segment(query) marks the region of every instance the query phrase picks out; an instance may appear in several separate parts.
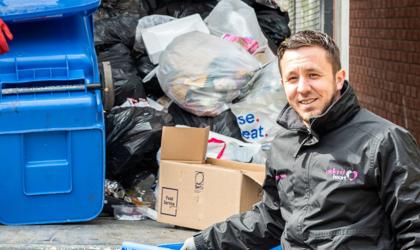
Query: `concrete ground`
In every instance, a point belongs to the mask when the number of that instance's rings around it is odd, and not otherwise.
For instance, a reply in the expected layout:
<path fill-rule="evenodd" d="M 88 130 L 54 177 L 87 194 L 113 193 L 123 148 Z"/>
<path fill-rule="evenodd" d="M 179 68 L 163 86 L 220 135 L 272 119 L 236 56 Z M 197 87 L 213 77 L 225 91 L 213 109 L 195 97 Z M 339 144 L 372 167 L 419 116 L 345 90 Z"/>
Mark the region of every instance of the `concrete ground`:
<path fill-rule="evenodd" d="M 100 217 L 92 221 L 81 223 L 42 225 L 18 226 L 10 226 L 0 225 L 0 250 L 41 249 L 59 250 L 74 249 L 120 249 L 123 241 L 130 241 L 148 245 L 153 245 L 157 246 L 164 243 L 176 243 L 181 242 L 196 233 L 196 231 L 183 228 L 179 228 L 169 225 L 158 223 L 149 219 L 141 221 L 122 221 L 116 220 L 112 217 Z"/>

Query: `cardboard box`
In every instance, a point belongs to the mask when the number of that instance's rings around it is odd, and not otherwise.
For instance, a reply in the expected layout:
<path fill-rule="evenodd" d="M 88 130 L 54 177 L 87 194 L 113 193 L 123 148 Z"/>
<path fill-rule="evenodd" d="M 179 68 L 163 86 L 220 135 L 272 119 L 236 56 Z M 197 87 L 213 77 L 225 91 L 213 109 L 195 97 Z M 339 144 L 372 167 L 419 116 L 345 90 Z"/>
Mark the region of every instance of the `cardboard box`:
<path fill-rule="evenodd" d="M 260 195 L 265 174 L 265 165 L 243 163 L 223 160 L 209 159 L 205 160 L 209 130 L 205 128 L 186 128 L 164 127 L 162 136 L 161 159 L 159 174 L 158 221 L 162 222 L 195 229 L 203 229 L 217 222 L 224 220 L 232 215 L 251 209 L 252 205 L 261 199 Z"/>

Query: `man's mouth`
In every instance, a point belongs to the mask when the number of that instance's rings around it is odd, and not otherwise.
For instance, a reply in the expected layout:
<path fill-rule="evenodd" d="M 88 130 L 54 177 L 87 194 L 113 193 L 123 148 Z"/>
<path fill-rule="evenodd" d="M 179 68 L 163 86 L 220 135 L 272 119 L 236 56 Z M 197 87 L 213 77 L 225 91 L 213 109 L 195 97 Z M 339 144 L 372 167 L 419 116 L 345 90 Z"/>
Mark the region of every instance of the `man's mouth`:
<path fill-rule="evenodd" d="M 301 100 L 300 99 L 299 104 L 307 105 L 312 103 L 316 101 L 318 99 L 314 98 L 312 98 L 310 99 Z"/>

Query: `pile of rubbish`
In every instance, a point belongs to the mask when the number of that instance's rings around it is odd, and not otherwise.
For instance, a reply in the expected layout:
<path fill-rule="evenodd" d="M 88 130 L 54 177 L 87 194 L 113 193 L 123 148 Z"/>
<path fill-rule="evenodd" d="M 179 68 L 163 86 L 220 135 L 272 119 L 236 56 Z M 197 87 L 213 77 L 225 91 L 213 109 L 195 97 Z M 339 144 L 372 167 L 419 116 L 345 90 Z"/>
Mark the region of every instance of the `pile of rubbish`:
<path fill-rule="evenodd" d="M 253 0 L 200 0 L 103 0 L 100 8 L 94 15 L 95 47 L 99 63 L 110 62 L 115 92 L 115 103 L 113 108 L 106 112 L 106 182 L 105 193 L 107 202 L 104 212 L 112 206 L 142 206 L 153 209 L 156 201 L 155 194 L 159 165 L 159 152 L 163 126 L 210 127 L 210 132 L 207 156 L 245 162 L 264 163 L 271 142 L 277 130 L 276 117 L 287 102 L 280 81 L 277 59 L 274 53 L 278 45 L 290 35 L 285 1 Z M 220 147 L 213 143 L 216 139 L 226 145 L 224 154 L 220 154 Z M 145 216 L 153 219 L 149 209 Z M 128 219 L 122 215 L 119 219 Z M 146 218 L 129 216 L 128 218 Z"/>

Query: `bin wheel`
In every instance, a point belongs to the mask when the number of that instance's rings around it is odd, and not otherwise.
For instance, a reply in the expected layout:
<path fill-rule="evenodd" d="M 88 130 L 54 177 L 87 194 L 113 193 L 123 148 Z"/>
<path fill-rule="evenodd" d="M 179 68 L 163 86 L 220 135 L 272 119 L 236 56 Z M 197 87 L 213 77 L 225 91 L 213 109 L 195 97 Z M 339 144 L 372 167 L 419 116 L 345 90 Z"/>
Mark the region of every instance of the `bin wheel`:
<path fill-rule="evenodd" d="M 110 111 L 114 105 L 115 99 L 115 94 L 112 75 L 111 65 L 109 61 L 104 61 L 106 62 L 102 62 L 101 72 L 102 74 L 102 96 L 103 106 L 105 111 Z"/>

